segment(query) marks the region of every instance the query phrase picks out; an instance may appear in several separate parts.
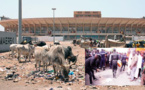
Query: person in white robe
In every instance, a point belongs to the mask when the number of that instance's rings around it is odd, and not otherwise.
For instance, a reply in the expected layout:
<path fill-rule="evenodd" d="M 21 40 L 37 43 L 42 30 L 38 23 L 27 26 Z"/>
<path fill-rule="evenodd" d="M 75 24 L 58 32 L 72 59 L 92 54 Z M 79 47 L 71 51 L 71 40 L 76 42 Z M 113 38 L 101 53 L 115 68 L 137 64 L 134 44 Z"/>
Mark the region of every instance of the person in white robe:
<path fill-rule="evenodd" d="M 140 53 L 138 51 L 138 57 L 137 66 L 135 74 L 135 78 L 138 78 L 139 72 L 141 73 L 140 70 L 141 70 L 142 62 L 142 57 Z"/>

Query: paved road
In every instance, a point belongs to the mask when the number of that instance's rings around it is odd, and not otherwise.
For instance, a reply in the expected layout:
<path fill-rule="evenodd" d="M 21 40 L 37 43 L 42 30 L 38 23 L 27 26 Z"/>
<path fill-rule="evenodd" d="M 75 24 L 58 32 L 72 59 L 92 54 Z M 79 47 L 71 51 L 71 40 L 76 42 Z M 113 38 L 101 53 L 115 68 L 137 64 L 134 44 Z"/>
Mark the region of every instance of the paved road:
<path fill-rule="evenodd" d="M 113 78 L 112 69 L 108 68 L 104 71 L 96 72 L 95 71 L 95 76 L 99 79 L 95 81 L 94 79 L 93 84 L 94 85 L 120 85 L 118 86 L 127 85 L 140 85 L 140 79 L 136 80 L 137 81 L 130 82 L 130 81 L 129 77 L 131 76 L 128 76 L 126 71 L 127 71 L 127 67 L 126 66 L 126 70 L 121 72 L 120 73 L 120 68 L 118 68 L 116 77 L 118 78 Z M 91 84 L 89 82 L 89 77 L 87 74 L 85 78 L 86 82 L 86 86 L 87 85 Z"/>

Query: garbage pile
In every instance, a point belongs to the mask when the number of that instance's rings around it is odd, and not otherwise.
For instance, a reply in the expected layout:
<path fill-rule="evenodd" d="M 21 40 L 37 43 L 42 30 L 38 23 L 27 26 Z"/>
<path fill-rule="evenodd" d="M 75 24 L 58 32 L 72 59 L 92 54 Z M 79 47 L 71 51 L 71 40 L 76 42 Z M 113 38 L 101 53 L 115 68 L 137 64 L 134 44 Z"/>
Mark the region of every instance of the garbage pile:
<path fill-rule="evenodd" d="M 27 68 L 28 67 L 24 66 L 28 64 L 20 65 L 14 64 L 16 65 L 11 65 L 8 67 L 2 66 L 4 67 L 0 66 L 0 77 L 2 73 L 3 75 L 3 77 L 5 81 L 11 81 L 15 83 L 18 83 L 19 81 L 23 81 L 27 84 L 35 84 L 45 82 L 49 84 L 59 83 L 57 84 L 64 86 L 64 85 L 67 86 L 71 86 L 75 84 L 79 84 L 83 85 L 85 84 L 84 71 L 84 66 L 82 65 L 72 65 L 71 69 L 70 70 L 69 77 L 69 81 L 64 83 L 63 78 L 61 75 L 57 76 L 54 75 L 54 70 L 52 68 L 48 68 L 48 71 L 44 73 L 43 72 L 43 71 L 27 70 Z M 67 90 L 71 90 L 70 88 Z M 32 64 L 31 62 L 30 64 Z"/>

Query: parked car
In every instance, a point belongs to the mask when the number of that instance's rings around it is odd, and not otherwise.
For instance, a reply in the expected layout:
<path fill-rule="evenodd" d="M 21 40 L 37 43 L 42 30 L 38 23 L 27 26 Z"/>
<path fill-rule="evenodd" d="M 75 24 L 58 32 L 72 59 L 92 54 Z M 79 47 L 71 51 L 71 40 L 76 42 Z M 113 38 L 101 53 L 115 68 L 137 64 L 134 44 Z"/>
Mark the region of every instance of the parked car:
<path fill-rule="evenodd" d="M 127 49 L 128 48 L 137 47 L 145 47 L 145 41 L 143 40 L 139 40 L 137 41 L 132 42 L 132 40 L 130 43 L 126 44 Z"/>
<path fill-rule="evenodd" d="M 126 45 L 127 48 L 132 48 L 134 43 L 132 41 L 127 44 Z"/>

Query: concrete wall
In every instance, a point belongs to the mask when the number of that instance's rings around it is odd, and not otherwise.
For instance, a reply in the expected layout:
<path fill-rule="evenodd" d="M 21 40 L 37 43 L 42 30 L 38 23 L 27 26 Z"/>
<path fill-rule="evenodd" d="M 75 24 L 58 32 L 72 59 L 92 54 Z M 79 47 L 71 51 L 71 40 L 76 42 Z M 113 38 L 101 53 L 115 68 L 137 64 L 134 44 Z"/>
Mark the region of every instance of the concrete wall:
<path fill-rule="evenodd" d="M 36 36 L 36 41 L 40 41 L 51 42 L 53 41 L 53 37 L 47 36 Z M 64 41 L 64 37 L 62 36 L 57 36 L 56 35 L 55 40 L 60 41 Z M 35 35 L 34 37 L 31 37 L 35 39 Z"/>
<path fill-rule="evenodd" d="M 10 50 L 9 46 L 14 43 L 16 43 L 16 34 L 12 32 L 4 32 L 0 31 L 0 52 L 10 51 L 8 50 Z"/>
<path fill-rule="evenodd" d="M 145 36 L 134 36 L 133 35 L 132 40 L 138 41 L 136 40 L 145 40 Z"/>

